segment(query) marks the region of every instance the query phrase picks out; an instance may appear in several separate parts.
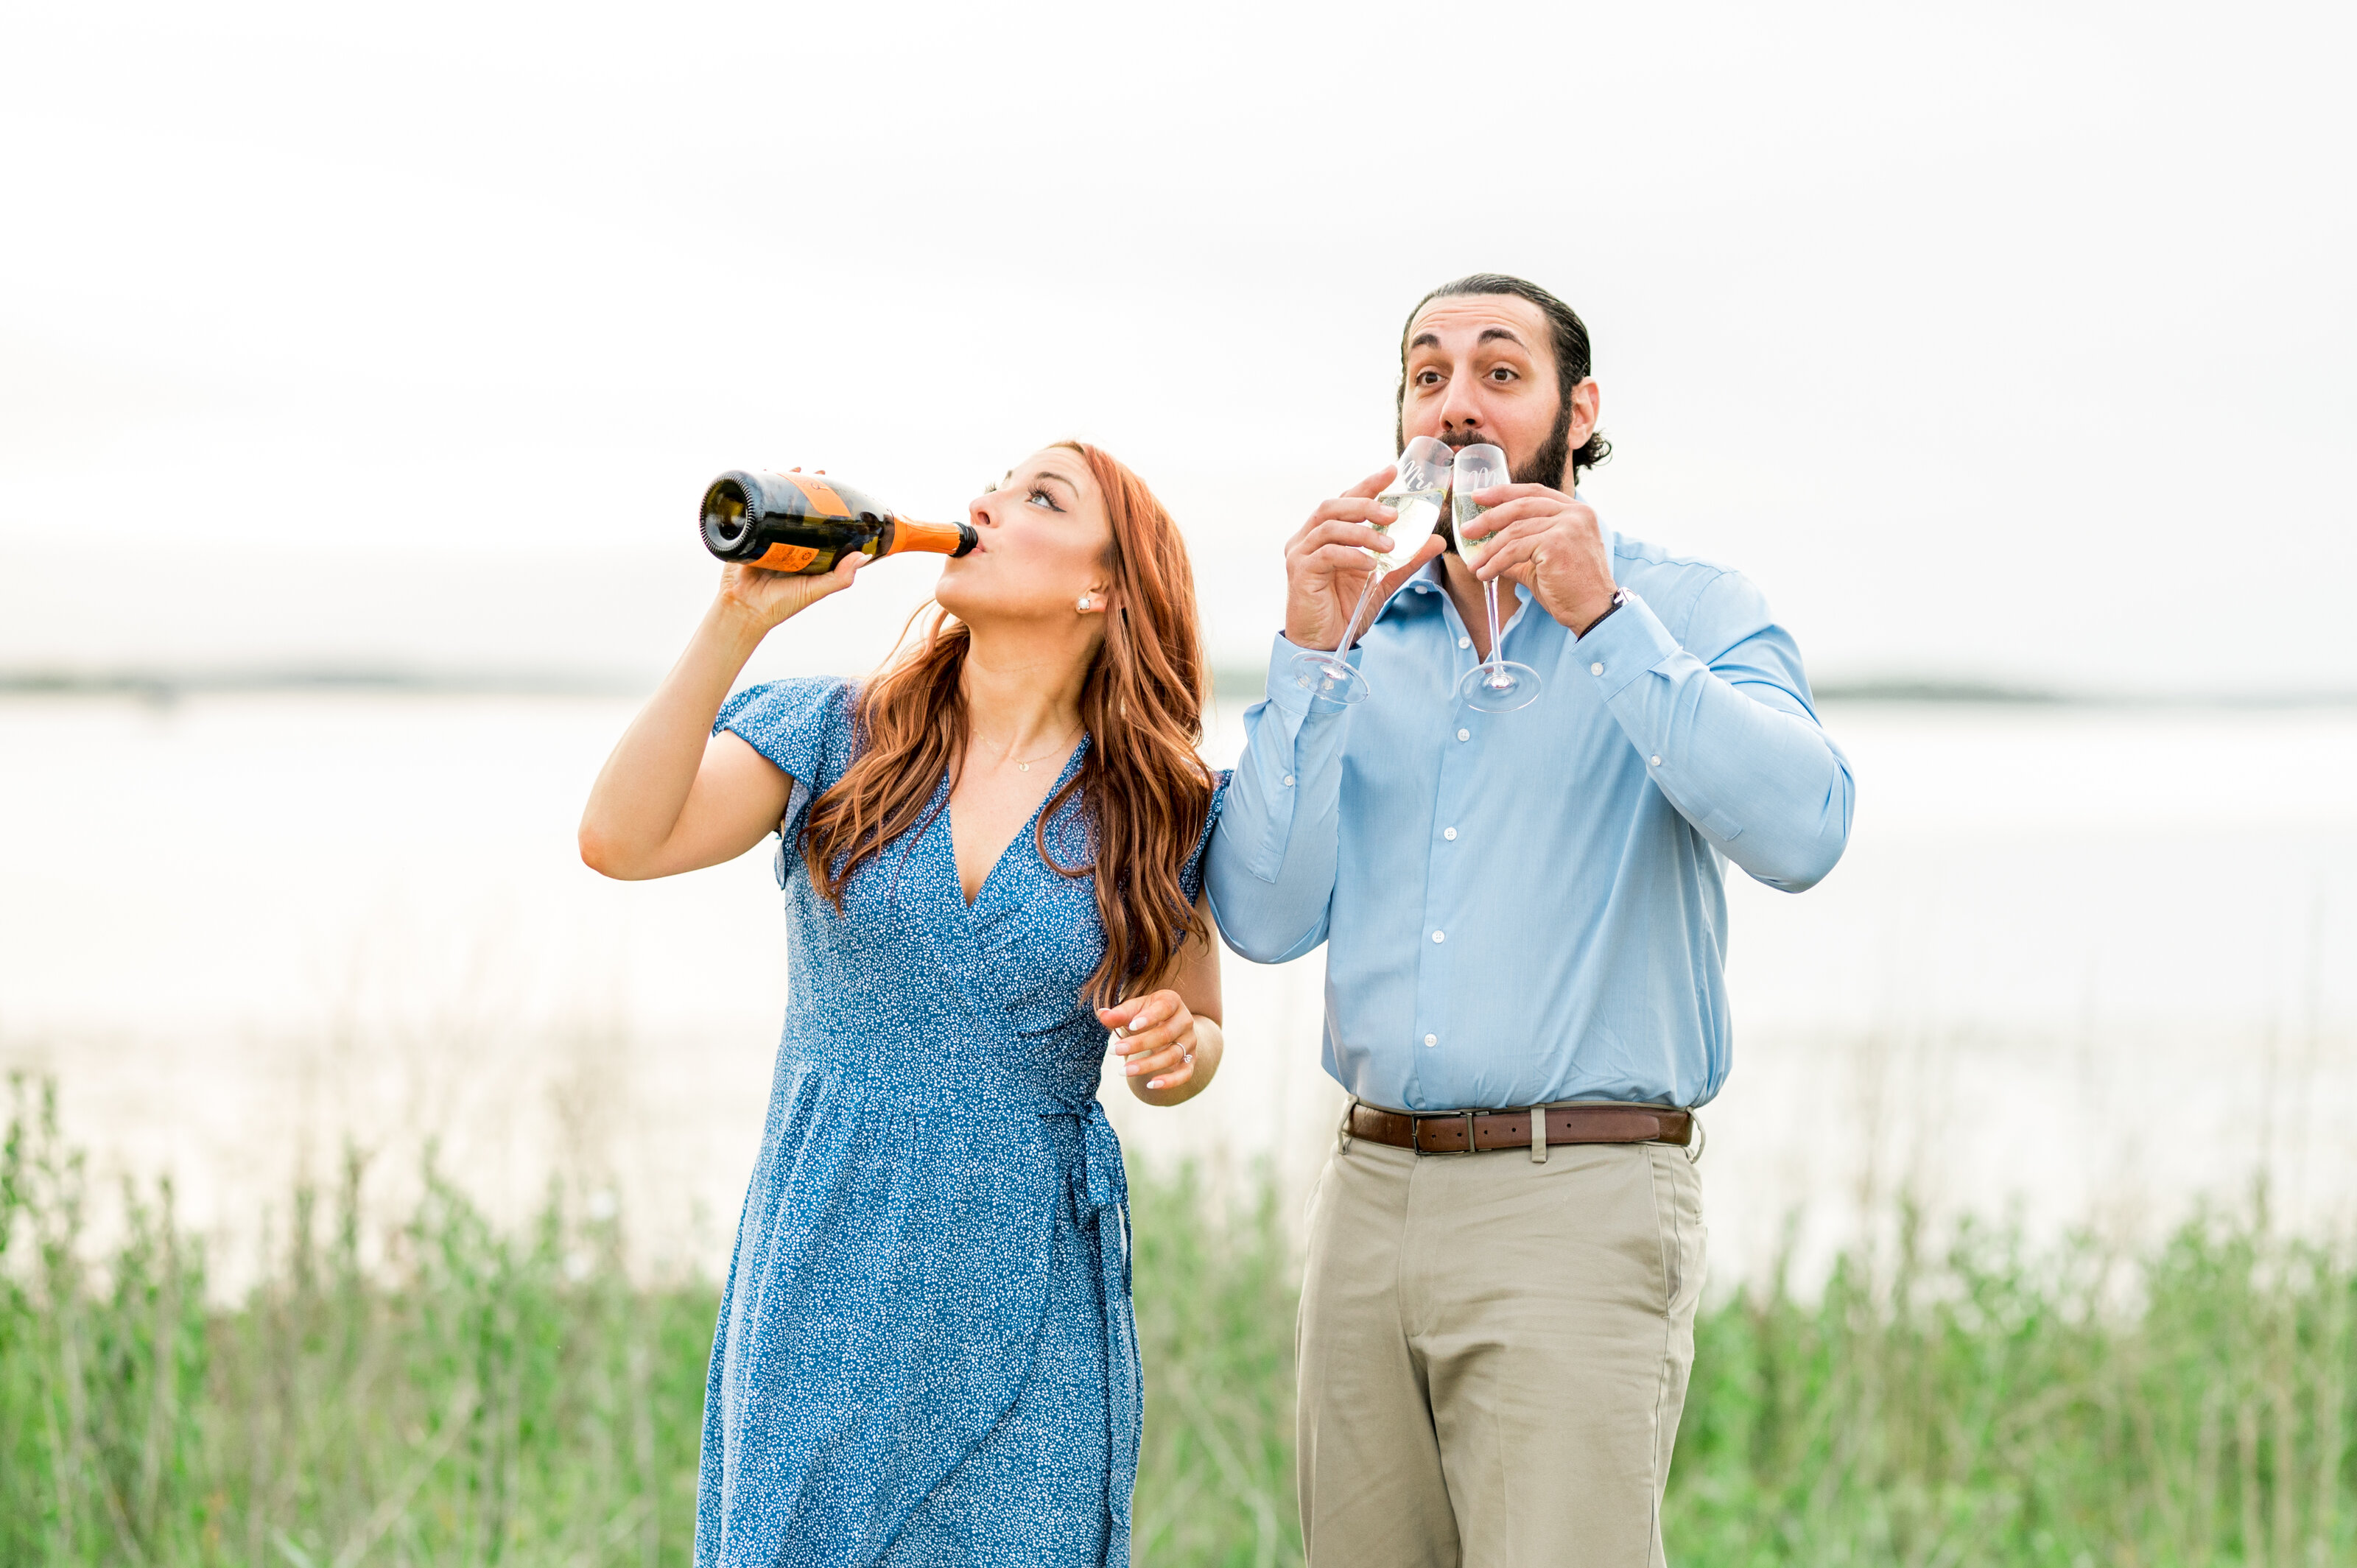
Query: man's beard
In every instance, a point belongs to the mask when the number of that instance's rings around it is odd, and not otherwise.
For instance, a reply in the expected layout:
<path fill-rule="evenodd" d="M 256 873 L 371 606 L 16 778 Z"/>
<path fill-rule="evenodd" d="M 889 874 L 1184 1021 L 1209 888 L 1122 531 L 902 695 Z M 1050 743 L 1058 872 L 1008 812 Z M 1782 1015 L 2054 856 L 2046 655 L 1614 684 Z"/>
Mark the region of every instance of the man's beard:
<path fill-rule="evenodd" d="M 1570 453 L 1568 435 L 1574 409 L 1570 399 L 1564 398 L 1548 437 L 1526 463 L 1510 471 L 1512 484 L 1534 484 L 1560 489 L 1568 478 L 1567 462 Z M 1453 531 L 1453 500 L 1433 532 L 1444 540 L 1444 553 L 1458 553 L 1458 543 Z M 1438 438 L 1454 450 L 1480 443 L 1485 438 L 1469 433 L 1463 435 L 1444 435 Z"/>

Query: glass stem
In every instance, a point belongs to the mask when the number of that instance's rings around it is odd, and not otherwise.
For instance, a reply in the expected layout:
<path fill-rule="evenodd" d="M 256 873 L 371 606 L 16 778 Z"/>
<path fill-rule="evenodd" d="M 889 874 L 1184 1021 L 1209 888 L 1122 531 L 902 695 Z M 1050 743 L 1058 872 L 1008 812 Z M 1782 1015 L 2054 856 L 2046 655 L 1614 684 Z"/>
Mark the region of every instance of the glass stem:
<path fill-rule="evenodd" d="M 1381 575 L 1380 566 L 1372 562 L 1370 575 L 1348 622 L 1341 640 L 1333 652 L 1336 659 L 1346 658 L 1357 632 L 1361 618 L 1366 609 Z"/>
<path fill-rule="evenodd" d="M 1489 658 L 1488 662 L 1493 670 L 1501 662 L 1497 581 L 1493 579 L 1485 584 L 1485 590 L 1490 635 Z"/>

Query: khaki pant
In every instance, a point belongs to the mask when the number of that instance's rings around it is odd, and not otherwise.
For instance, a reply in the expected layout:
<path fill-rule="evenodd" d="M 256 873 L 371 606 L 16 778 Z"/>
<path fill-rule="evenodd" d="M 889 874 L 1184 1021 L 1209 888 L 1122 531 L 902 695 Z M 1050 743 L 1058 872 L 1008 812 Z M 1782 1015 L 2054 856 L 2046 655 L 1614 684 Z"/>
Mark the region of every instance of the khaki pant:
<path fill-rule="evenodd" d="M 1312 1199 L 1299 1328 L 1298 1475 L 1302 1525 L 1310 1568 L 1636 1568 L 1664 1563 L 1660 1508 L 1693 1358 L 1693 1323 L 1705 1262 L 1699 1177 L 1684 1149 L 1668 1144 L 1555 1145 L 1543 1165 L 1521 1150 L 1427 1156 L 1356 1138 L 1330 1156 Z"/>

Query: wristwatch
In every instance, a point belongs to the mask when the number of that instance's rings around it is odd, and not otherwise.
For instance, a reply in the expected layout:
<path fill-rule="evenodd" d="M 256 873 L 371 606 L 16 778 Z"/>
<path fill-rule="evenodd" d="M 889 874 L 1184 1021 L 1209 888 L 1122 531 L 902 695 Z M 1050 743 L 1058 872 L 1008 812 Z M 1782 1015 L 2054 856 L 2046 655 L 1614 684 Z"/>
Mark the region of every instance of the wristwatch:
<path fill-rule="evenodd" d="M 1605 619 L 1617 611 L 1627 601 L 1626 590 L 1616 588 L 1609 602 L 1608 608 L 1577 634 L 1577 638 L 1583 639 Z"/>

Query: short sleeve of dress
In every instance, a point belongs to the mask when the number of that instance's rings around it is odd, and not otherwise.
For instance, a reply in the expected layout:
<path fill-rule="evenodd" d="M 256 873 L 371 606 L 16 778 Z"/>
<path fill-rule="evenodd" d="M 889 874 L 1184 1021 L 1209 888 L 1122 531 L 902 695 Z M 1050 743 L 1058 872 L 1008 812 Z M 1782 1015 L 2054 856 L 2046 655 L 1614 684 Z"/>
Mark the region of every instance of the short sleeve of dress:
<path fill-rule="evenodd" d="M 1223 807 L 1228 789 L 1233 776 L 1232 770 L 1221 770 L 1215 776 L 1215 789 L 1196 843 L 1181 873 L 1182 889 L 1190 906 L 1200 897 L 1204 879 L 1203 861 L 1212 831 Z"/>
<path fill-rule="evenodd" d="M 733 732 L 794 779 L 798 794 L 824 792 L 845 764 L 852 715 L 853 682 L 843 679 L 803 677 L 753 687 L 730 697 L 718 713 L 713 733 Z"/>

